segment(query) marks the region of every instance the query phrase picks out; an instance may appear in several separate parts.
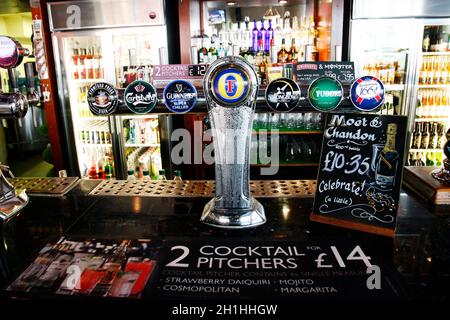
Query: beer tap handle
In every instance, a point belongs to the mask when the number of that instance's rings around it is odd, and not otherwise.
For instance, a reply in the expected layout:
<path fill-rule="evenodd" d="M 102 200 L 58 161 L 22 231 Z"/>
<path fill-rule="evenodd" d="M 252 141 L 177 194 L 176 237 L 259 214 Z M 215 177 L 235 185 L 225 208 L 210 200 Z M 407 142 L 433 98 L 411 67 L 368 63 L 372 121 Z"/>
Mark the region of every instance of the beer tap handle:
<path fill-rule="evenodd" d="M 8 75 L 10 83 L 10 92 L 17 92 L 19 91 L 17 79 L 16 73 L 14 68 L 9 68 L 8 71 Z"/>

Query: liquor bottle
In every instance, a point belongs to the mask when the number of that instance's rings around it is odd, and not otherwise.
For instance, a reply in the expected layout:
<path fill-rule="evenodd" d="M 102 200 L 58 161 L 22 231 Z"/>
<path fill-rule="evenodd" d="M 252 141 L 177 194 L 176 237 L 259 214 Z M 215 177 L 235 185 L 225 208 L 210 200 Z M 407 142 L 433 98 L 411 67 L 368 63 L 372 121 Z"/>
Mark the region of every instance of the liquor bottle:
<path fill-rule="evenodd" d="M 211 43 L 211 47 L 209 49 L 208 56 L 208 60 L 209 62 L 213 62 L 213 61 L 217 60 L 218 56 L 218 51 L 216 47 L 215 43 L 212 39 Z"/>
<path fill-rule="evenodd" d="M 259 30 L 258 31 L 257 37 L 258 43 L 258 52 L 263 51 L 264 51 L 265 46 L 265 42 L 266 30 L 264 27 L 264 21 L 265 20 L 261 19 L 261 26 Z"/>
<path fill-rule="evenodd" d="M 430 57 L 427 59 L 426 74 L 426 84 L 430 85 L 433 84 L 433 78 L 434 80 L 433 71 L 433 59 L 434 58 Z"/>
<path fill-rule="evenodd" d="M 265 42 L 265 46 L 264 50 L 267 52 L 270 52 L 270 47 L 274 45 L 274 30 L 272 27 L 272 21 L 270 18 L 268 22 L 269 25 L 267 29 Z"/>
<path fill-rule="evenodd" d="M 201 46 L 199 50 L 198 51 L 198 59 L 199 63 L 208 63 L 208 50 L 205 46 L 205 40 L 203 37 L 201 41 Z"/>
<path fill-rule="evenodd" d="M 438 140 L 437 123 L 433 123 L 433 128 L 432 128 L 429 140 L 429 148 L 432 149 L 436 149 L 438 145 Z"/>
<path fill-rule="evenodd" d="M 387 140 L 385 145 L 383 149 L 380 154 L 375 174 L 376 184 L 383 188 L 390 188 L 394 186 L 396 173 L 399 160 L 399 155 L 396 149 L 396 142 L 397 124 L 389 123 L 387 127 Z"/>
<path fill-rule="evenodd" d="M 421 138 L 421 142 L 420 149 L 428 149 L 429 141 L 429 123 L 424 123 L 422 130 Z"/>
<path fill-rule="evenodd" d="M 218 51 L 218 58 L 222 58 L 228 55 L 227 54 L 225 47 L 224 48 L 223 43 L 220 43 L 220 45 Z"/>
<path fill-rule="evenodd" d="M 105 179 L 112 179 L 113 175 L 113 168 L 109 161 L 108 157 L 105 157 L 105 161 L 104 170 Z"/>
<path fill-rule="evenodd" d="M 296 46 L 295 39 L 296 38 L 292 38 L 292 42 L 290 50 L 289 49 L 288 61 L 292 63 L 297 63 L 298 61 L 298 56 L 299 52 Z"/>
<path fill-rule="evenodd" d="M 174 181 L 178 182 L 182 182 L 181 173 L 181 171 L 179 170 L 174 170 Z"/>
<path fill-rule="evenodd" d="M 86 77 L 89 79 L 94 79 L 94 74 L 92 61 L 93 57 L 93 51 L 92 47 L 89 47 L 87 50 L 85 61 Z"/>
<path fill-rule="evenodd" d="M 165 181 L 167 180 L 165 173 L 165 169 L 160 169 L 159 172 L 158 180 Z"/>
<path fill-rule="evenodd" d="M 252 32 L 249 28 L 249 17 L 245 17 L 245 27 L 243 41 L 244 44 L 243 44 L 246 49 L 247 54 L 250 50 L 251 52 L 252 44 Z"/>
<path fill-rule="evenodd" d="M 424 33 L 424 34 L 422 46 L 422 51 L 424 52 L 428 52 L 430 49 L 430 38 L 429 29 L 426 27 L 425 26 Z"/>
<path fill-rule="evenodd" d="M 72 69 L 73 67 L 72 75 L 73 79 L 79 79 L 79 51 L 76 47 L 72 52 Z"/>
<path fill-rule="evenodd" d="M 426 155 L 426 163 L 425 161 L 426 166 L 434 166 L 435 164 L 435 153 L 433 152 L 427 152 Z"/>
<path fill-rule="evenodd" d="M 254 24 L 254 28 L 252 30 L 252 52 L 257 52 L 258 50 L 258 39 L 259 31 L 257 27 L 257 23 L 255 19 L 253 22 Z"/>
<path fill-rule="evenodd" d="M 441 123 L 440 125 L 439 123 L 439 128 L 438 133 L 439 137 L 438 138 L 437 148 L 442 149 L 443 149 L 446 142 L 447 141 L 444 129 L 444 125 Z"/>
<path fill-rule="evenodd" d="M 282 35 L 283 39 L 289 43 L 292 37 L 292 31 L 290 23 L 290 12 L 288 11 L 286 11 L 284 15 L 284 26 L 282 31 Z"/>
<path fill-rule="evenodd" d="M 308 31 L 308 45 L 316 45 L 315 41 L 316 39 L 317 31 L 315 27 L 314 16 L 310 16 L 310 19 Z"/>
<path fill-rule="evenodd" d="M 277 60 L 278 63 L 286 63 L 288 59 L 288 53 L 286 49 L 285 48 L 285 39 L 283 38 L 282 40 L 281 49 L 278 51 L 277 56 L 278 59 Z"/>
<path fill-rule="evenodd" d="M 79 79 L 86 79 L 87 77 L 85 65 L 86 54 L 86 50 L 85 48 L 81 48 L 79 51 L 80 54 L 79 55 L 78 71 Z"/>
<path fill-rule="evenodd" d="M 413 137 L 412 149 L 419 149 L 421 144 L 421 123 L 416 123 L 416 124 Z"/>
<path fill-rule="evenodd" d="M 276 21 L 276 25 L 274 31 L 274 44 L 276 52 L 281 48 L 281 44 L 283 36 L 282 35 L 282 30 L 281 23 L 282 23 L 280 18 L 277 18 Z"/>
<path fill-rule="evenodd" d="M 128 170 L 127 173 L 127 180 L 130 181 L 136 181 L 136 176 L 135 178 L 134 170 Z"/>

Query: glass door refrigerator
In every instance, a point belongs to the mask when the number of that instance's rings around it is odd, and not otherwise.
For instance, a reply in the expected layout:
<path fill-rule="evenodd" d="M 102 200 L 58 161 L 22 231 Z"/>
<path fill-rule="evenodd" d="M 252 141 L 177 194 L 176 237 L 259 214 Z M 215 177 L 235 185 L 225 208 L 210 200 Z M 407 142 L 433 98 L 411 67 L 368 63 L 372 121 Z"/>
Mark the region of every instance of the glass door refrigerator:
<path fill-rule="evenodd" d="M 448 1 L 440 0 L 417 1 L 413 4 L 406 0 L 393 1 L 387 0 L 378 0 L 375 6 L 371 0 L 353 0 L 349 42 L 350 60 L 354 61 L 357 76 L 369 74 L 379 77 L 386 85 L 387 95 L 380 113 L 408 115 L 409 129 L 407 144 L 408 155 L 406 165 L 415 166 L 441 166 L 444 157 L 442 149 L 446 133 L 450 127 L 450 49 L 449 45 L 450 23 L 450 5 Z"/>
<path fill-rule="evenodd" d="M 385 85 L 386 92 L 385 97 L 385 102 L 378 113 L 382 114 L 399 115 L 406 114 L 407 106 L 407 84 L 411 82 L 410 70 L 411 48 L 414 42 L 414 37 L 409 31 L 413 23 L 413 20 L 393 19 L 355 19 L 351 21 L 350 52 L 350 61 L 354 61 L 355 65 L 355 73 L 356 77 L 367 75 L 371 75 L 380 79 Z"/>
<path fill-rule="evenodd" d="M 417 54 L 412 94 L 411 113 L 414 117 L 412 126 L 412 135 L 408 159 L 409 165 L 422 166 L 441 166 L 444 158 L 443 147 L 446 141 L 446 134 L 450 127 L 450 19 L 424 19 L 416 22 L 418 27 L 417 36 L 415 44 L 418 54 Z M 447 10 L 450 16 L 450 3 Z"/>
<path fill-rule="evenodd" d="M 48 10 L 57 78 L 59 100 L 62 110 L 70 168 L 70 174 L 88 178 L 126 178 L 128 167 L 135 168 L 142 155 L 150 153 L 156 171 L 161 165 L 161 155 L 159 147 L 159 118 L 152 115 L 144 116 L 110 116 L 102 117 L 91 115 L 86 100 L 87 91 L 90 85 L 96 82 L 105 81 L 119 89 L 127 86 L 136 76 L 136 69 L 143 68 L 151 74 L 151 65 L 160 64 L 160 48 L 167 48 L 167 30 L 164 17 L 163 1 L 125 0 L 89 0 L 80 1 L 48 2 Z"/>

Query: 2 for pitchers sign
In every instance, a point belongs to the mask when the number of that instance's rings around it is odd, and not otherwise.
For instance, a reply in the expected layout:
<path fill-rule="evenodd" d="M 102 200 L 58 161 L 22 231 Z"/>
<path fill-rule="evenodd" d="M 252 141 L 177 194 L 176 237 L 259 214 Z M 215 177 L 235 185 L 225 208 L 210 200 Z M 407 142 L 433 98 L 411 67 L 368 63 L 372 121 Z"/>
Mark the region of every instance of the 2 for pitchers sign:
<path fill-rule="evenodd" d="M 336 113 L 327 116 L 314 208 L 311 220 L 393 237 L 401 183 L 407 118 L 402 116 L 367 115 Z"/>

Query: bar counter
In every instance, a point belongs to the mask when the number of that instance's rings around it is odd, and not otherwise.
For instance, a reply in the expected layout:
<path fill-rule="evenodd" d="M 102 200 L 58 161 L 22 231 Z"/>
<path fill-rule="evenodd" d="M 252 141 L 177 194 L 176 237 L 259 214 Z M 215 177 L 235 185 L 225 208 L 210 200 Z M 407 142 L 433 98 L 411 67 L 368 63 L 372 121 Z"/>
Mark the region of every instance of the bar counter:
<path fill-rule="evenodd" d="M 32 262 L 41 248 L 48 242 L 55 242 L 62 236 L 84 239 L 154 239 L 184 243 L 196 242 L 211 243 L 289 243 L 302 243 L 351 241 L 369 246 L 395 275 L 397 292 L 394 299 L 411 299 L 426 298 L 442 300 L 449 297 L 448 289 L 450 282 L 450 242 L 449 217 L 441 214 L 406 191 L 402 190 L 398 215 L 396 234 L 394 239 L 331 226 L 310 221 L 308 216 L 313 204 L 313 198 L 280 197 L 274 198 L 258 198 L 264 207 L 267 215 L 267 223 L 257 228 L 248 230 L 224 230 L 210 227 L 199 222 L 203 207 L 210 198 L 168 197 L 112 197 L 92 196 L 88 194 L 101 182 L 93 180 L 82 180 L 69 193 L 61 197 L 30 196 L 30 202 L 21 213 L 3 225 L 1 231 L 3 245 L 0 257 L 0 272 L 1 296 L 8 299 L 44 297 L 38 293 L 19 293 L 6 290 L 7 286 Z M 76 297 L 65 295 L 64 299 L 72 299 Z M 148 295 L 149 300 L 155 296 Z"/>

